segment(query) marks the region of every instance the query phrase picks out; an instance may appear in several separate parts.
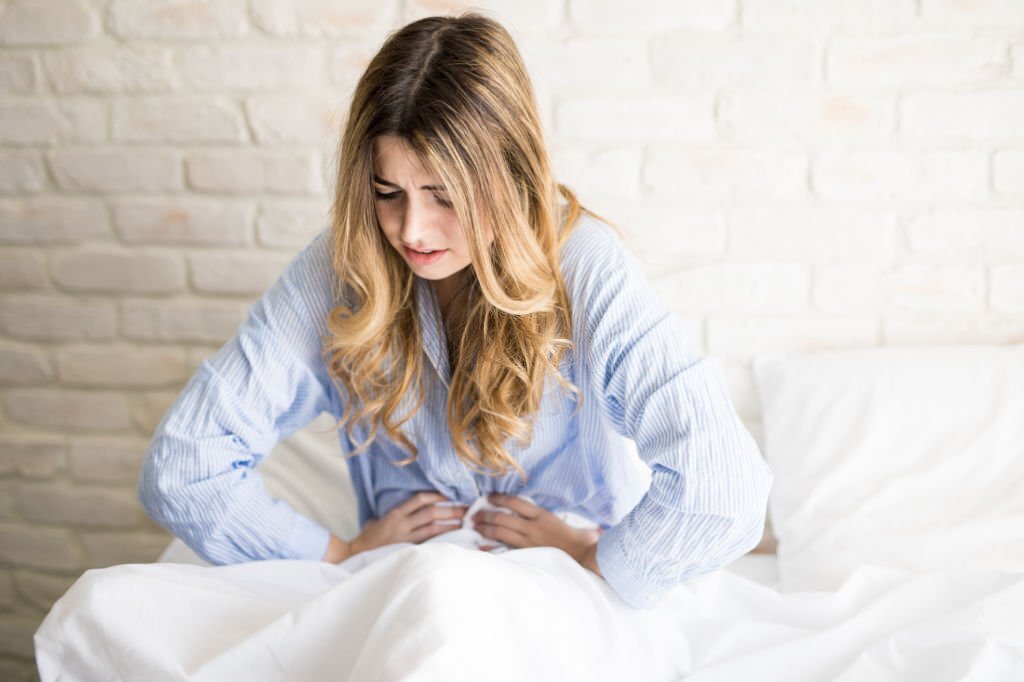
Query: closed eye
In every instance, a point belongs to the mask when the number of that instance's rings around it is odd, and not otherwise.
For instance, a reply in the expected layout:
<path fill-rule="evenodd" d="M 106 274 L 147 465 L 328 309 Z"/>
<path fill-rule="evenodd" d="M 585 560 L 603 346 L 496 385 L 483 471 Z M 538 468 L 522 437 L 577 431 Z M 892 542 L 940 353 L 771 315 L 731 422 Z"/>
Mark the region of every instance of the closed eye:
<path fill-rule="evenodd" d="M 374 194 L 376 198 L 385 201 L 390 201 L 396 199 L 400 193 L 399 191 L 387 193 L 381 192 L 378 190 L 374 190 Z"/>
<path fill-rule="evenodd" d="M 376 198 L 382 201 L 391 201 L 397 199 L 401 192 L 402 191 L 397 191 L 386 193 L 375 189 L 374 194 Z M 447 209 L 452 209 L 453 205 L 451 202 L 435 194 L 433 196 L 437 204 Z"/>

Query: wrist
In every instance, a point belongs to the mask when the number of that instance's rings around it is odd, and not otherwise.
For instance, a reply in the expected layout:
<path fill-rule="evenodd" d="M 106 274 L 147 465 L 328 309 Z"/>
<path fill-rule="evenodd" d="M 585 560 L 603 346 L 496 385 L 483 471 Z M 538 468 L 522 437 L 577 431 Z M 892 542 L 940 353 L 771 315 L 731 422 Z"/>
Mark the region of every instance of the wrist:
<path fill-rule="evenodd" d="M 576 550 L 572 555 L 582 566 L 600 576 L 601 574 L 596 559 L 598 534 L 597 536 L 584 538 Z"/>
<path fill-rule="evenodd" d="M 321 561 L 337 564 L 352 556 L 356 553 L 354 549 L 354 541 L 347 542 L 331 534 L 328 546 Z"/>
<path fill-rule="evenodd" d="M 590 570 L 599 576 L 603 577 L 599 568 L 597 561 L 597 542 L 595 541 L 586 548 L 581 564 L 586 568 Z"/>

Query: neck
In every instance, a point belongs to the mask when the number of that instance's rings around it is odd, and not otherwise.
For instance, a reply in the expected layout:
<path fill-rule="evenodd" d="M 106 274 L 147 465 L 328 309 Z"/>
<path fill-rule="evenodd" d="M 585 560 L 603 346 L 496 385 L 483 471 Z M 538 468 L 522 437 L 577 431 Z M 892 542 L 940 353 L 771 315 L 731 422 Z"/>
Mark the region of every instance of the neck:
<path fill-rule="evenodd" d="M 453 304 L 456 304 L 456 299 L 459 299 L 471 281 L 468 275 L 468 269 L 460 271 L 445 279 L 432 282 L 442 315 L 443 319 L 447 320 L 452 309 Z"/>

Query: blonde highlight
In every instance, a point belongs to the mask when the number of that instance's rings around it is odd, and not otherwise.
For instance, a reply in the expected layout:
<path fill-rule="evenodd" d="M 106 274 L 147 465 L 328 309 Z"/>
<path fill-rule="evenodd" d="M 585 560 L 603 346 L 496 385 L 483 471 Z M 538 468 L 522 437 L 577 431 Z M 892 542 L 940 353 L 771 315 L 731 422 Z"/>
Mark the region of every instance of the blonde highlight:
<path fill-rule="evenodd" d="M 554 180 L 529 77 L 511 36 L 497 22 L 473 12 L 454 17 L 430 17 L 412 23 L 390 35 L 366 69 L 355 90 L 339 148 L 336 187 L 332 210 L 333 266 L 339 280 L 338 304 L 329 315 L 323 355 L 331 377 L 347 403 L 340 421 L 356 445 L 353 455 L 366 451 L 381 432 L 411 454 L 400 466 L 417 460 L 419 448 L 401 428 L 422 406 L 425 399 L 423 337 L 419 324 L 414 275 L 384 237 L 376 219 L 371 188 L 373 140 L 383 135 L 401 136 L 443 180 L 463 230 L 471 257 L 465 309 L 457 320 L 446 320 L 452 365 L 446 415 L 451 442 L 461 461 L 478 473 L 497 476 L 514 469 L 525 482 L 526 473 L 505 446 L 509 438 L 527 446 L 550 377 L 576 396 L 578 411 L 583 395 L 559 370 L 564 353 L 572 347 L 570 305 L 559 262 L 559 250 L 585 210 L 571 190 Z M 366 425 L 367 437 L 359 442 L 354 428 Z"/>

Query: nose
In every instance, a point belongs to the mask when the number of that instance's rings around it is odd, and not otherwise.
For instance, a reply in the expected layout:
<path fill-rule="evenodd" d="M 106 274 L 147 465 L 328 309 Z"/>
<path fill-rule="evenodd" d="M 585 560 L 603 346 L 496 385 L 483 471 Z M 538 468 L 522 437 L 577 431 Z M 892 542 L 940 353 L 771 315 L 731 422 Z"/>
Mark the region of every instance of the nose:
<path fill-rule="evenodd" d="M 417 249 L 427 245 L 429 241 L 427 238 L 431 231 L 427 212 L 414 201 L 407 201 L 403 212 L 400 236 L 402 242 L 412 248 Z"/>

